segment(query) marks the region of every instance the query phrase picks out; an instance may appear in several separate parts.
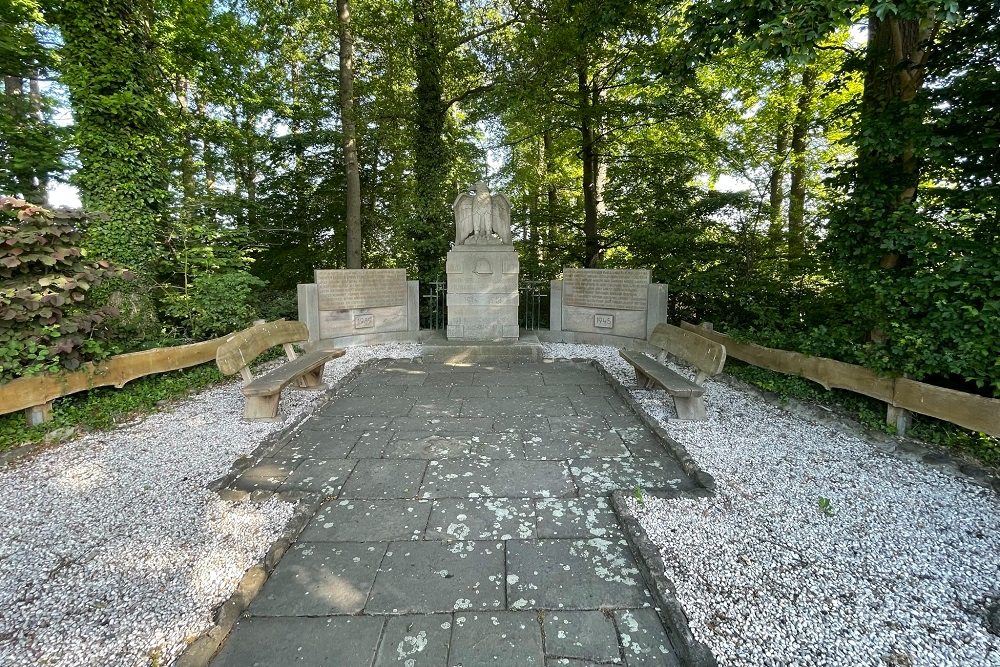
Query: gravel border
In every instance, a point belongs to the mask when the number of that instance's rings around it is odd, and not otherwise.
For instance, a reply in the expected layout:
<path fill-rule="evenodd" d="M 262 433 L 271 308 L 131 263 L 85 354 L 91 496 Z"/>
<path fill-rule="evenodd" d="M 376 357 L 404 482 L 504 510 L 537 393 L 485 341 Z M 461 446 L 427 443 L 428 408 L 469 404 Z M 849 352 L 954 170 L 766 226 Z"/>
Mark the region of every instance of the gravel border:
<path fill-rule="evenodd" d="M 220 493 L 210 490 L 253 450 L 274 446 L 335 390 L 316 392 L 284 391 L 281 403 L 284 422 L 244 421 L 242 415 L 244 400 L 237 380 L 210 387 L 108 431 L 92 432 L 60 444 L 47 446 L 0 469 L 0 581 L 0 664 L 13 667 L 33 665 L 135 665 L 168 664 L 200 637 L 203 648 L 225 636 L 224 628 L 235 620 L 310 514 L 317 499 L 291 495 Z M 411 358 L 420 354 L 418 344 L 391 344 L 353 349 L 327 365 L 324 382 L 335 384 L 372 358 Z"/>
<path fill-rule="evenodd" d="M 627 501 L 629 495 L 621 489 L 611 493 L 611 504 L 623 527 L 628 544 L 638 565 L 642 577 L 654 597 L 656 609 L 682 664 L 686 667 L 717 667 L 718 662 L 707 645 L 695 638 L 690 628 L 688 617 L 676 593 L 676 589 L 666 573 L 667 569 L 657 547 L 648 536 L 638 519 L 632 512 Z M 675 498 L 680 496 L 659 492 L 650 492 L 647 497 Z"/>
<path fill-rule="evenodd" d="M 692 635 L 713 650 L 720 665 L 773 667 L 777 665 L 977 667 L 1000 666 L 1000 504 L 980 474 L 969 475 L 953 458 L 909 441 L 861 432 L 858 425 L 828 410 L 795 402 L 782 402 L 734 379 L 715 379 L 705 384 L 710 417 L 704 422 L 677 421 L 663 393 L 632 390 L 636 400 L 717 477 L 717 495 L 696 499 L 650 493 L 641 505 L 623 492 L 616 495 L 624 523 L 638 523 L 636 546 L 656 578 L 682 602 Z M 617 371 L 616 349 L 587 351 Z M 668 362 L 675 371 L 690 376 L 690 370 Z"/>

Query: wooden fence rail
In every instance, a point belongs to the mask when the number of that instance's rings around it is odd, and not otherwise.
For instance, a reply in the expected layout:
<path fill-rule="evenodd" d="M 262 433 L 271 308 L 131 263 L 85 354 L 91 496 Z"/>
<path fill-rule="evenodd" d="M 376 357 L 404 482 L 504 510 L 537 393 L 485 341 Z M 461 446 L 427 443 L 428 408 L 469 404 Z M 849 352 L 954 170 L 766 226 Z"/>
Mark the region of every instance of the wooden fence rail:
<path fill-rule="evenodd" d="M 17 378 L 0 386 L 0 415 L 25 409 L 28 424 L 35 425 L 51 418 L 52 400 L 77 392 L 104 386 L 123 387 L 127 382 L 147 375 L 177 370 L 213 361 L 217 350 L 232 334 L 223 337 L 192 344 L 144 351 L 118 355 L 98 364 L 86 364 L 76 371 Z"/>
<path fill-rule="evenodd" d="M 838 388 L 860 393 L 888 403 L 887 420 L 900 426 L 900 410 L 906 410 L 944 420 L 974 431 L 1000 437 L 1000 400 L 948 389 L 903 378 L 883 377 L 866 368 L 830 359 L 740 342 L 724 334 L 683 321 L 683 328 L 725 345 L 728 356 L 758 366 L 786 374 L 799 376 L 818 383 L 827 389 Z"/>

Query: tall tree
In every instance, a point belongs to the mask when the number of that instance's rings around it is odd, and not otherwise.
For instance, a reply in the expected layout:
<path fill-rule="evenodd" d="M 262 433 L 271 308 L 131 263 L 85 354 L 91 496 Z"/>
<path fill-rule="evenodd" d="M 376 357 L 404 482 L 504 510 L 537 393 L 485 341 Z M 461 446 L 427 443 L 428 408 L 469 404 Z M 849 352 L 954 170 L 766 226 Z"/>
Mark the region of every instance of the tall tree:
<path fill-rule="evenodd" d="M 153 4 L 150 0 L 68 0 L 59 4 L 53 15 L 64 40 L 62 51 L 62 81 L 68 86 L 75 119 L 74 133 L 81 166 L 74 178 L 86 210 L 100 214 L 88 228 L 87 247 L 97 256 L 105 257 L 136 272 L 140 285 L 152 286 L 168 200 L 164 118 L 166 82 L 159 66 L 160 48 L 151 39 L 150 29 L 156 19 Z"/>
<path fill-rule="evenodd" d="M 340 104 L 346 178 L 346 268 L 362 268 L 361 191 L 354 103 L 354 41 L 351 23 L 350 6 L 348 0 L 336 0 L 339 22 L 340 52 L 339 56 L 340 68 Z"/>

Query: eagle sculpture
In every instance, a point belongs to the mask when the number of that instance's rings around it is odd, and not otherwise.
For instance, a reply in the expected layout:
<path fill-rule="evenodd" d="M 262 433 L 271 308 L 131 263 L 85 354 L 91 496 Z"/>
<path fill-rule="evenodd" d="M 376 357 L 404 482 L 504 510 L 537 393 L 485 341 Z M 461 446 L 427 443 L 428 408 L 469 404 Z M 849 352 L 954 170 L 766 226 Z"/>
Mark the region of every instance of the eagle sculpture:
<path fill-rule="evenodd" d="M 479 181 L 471 191 L 461 193 L 456 199 L 453 205 L 456 225 L 456 234 L 455 245 L 474 244 L 497 244 L 512 245 L 510 222 L 510 204 L 505 195 L 499 193 L 492 195 L 484 182 Z"/>

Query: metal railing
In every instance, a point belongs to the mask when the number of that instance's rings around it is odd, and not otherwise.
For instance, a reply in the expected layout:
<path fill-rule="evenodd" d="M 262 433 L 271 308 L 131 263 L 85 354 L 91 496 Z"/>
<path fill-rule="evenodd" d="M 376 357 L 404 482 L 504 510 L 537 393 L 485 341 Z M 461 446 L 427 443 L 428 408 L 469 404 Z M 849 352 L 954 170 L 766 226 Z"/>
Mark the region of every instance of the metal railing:
<path fill-rule="evenodd" d="M 520 280 L 519 285 L 518 325 L 526 330 L 548 329 L 549 323 L 550 282 L 546 280 Z M 420 325 L 421 329 L 444 330 L 447 325 L 447 281 L 438 279 L 430 281 L 420 281 Z"/>
<path fill-rule="evenodd" d="M 439 279 L 431 281 L 421 281 L 419 285 L 420 303 L 419 309 L 420 313 L 419 321 L 421 329 L 444 330 L 447 324 L 447 282 Z"/>
<path fill-rule="evenodd" d="M 522 329 L 529 330 L 545 329 L 549 327 L 550 284 L 548 280 L 529 280 L 521 279 L 519 283 L 519 325 Z"/>

